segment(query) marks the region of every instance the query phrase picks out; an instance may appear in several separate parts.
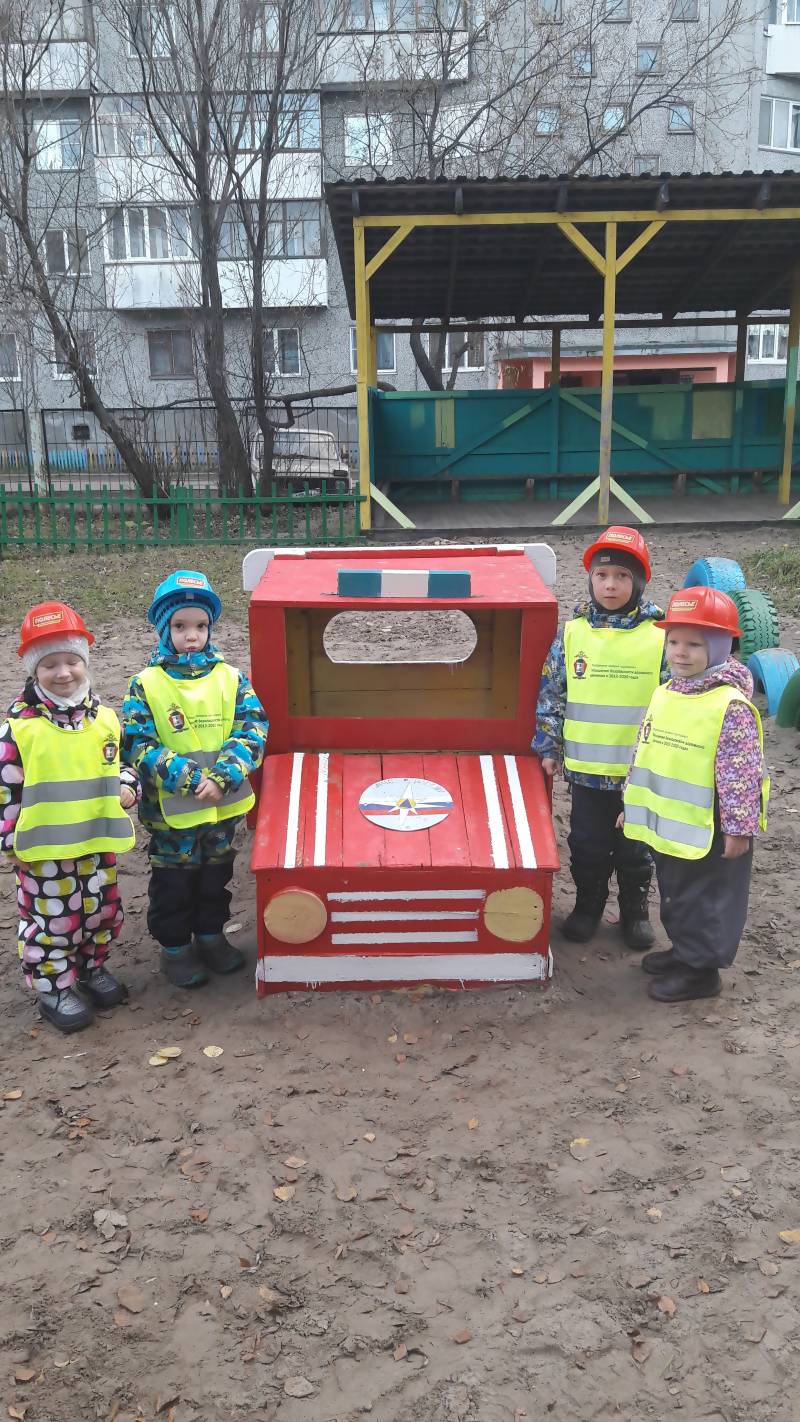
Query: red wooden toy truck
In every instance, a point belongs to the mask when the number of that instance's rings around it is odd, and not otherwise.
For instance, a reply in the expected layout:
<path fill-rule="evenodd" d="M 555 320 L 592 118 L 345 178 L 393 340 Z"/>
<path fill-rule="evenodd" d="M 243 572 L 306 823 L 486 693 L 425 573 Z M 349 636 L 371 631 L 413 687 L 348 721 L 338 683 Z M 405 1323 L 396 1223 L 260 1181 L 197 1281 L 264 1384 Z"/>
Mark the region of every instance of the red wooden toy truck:
<path fill-rule="evenodd" d="M 559 865 L 547 789 L 538 760 L 530 751 L 541 666 L 557 626 L 554 553 L 547 545 L 423 549 L 255 550 L 244 559 L 244 586 L 252 593 L 249 611 L 253 683 L 270 719 L 269 748 L 260 781 L 252 862 L 257 888 L 258 995 L 295 989 L 366 988 L 433 983 L 450 988 L 547 981 L 553 969 L 549 941 L 552 877 Z M 456 610 L 474 645 L 459 661 L 451 647 L 436 661 L 380 661 L 361 625 L 337 643 L 341 614 L 368 613 L 372 635 L 384 637 L 401 611 L 429 614 Z"/>

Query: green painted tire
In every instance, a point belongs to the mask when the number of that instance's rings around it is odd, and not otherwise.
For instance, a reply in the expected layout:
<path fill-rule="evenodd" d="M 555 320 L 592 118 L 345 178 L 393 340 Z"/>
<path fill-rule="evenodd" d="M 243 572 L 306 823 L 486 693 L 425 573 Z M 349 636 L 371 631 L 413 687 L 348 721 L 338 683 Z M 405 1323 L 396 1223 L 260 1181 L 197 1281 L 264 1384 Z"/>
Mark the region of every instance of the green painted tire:
<path fill-rule="evenodd" d="M 729 593 L 737 608 L 742 635 L 739 641 L 738 655 L 746 663 L 752 655 L 764 649 L 779 646 L 780 634 L 778 614 L 772 599 L 767 595 L 753 588 Z"/>

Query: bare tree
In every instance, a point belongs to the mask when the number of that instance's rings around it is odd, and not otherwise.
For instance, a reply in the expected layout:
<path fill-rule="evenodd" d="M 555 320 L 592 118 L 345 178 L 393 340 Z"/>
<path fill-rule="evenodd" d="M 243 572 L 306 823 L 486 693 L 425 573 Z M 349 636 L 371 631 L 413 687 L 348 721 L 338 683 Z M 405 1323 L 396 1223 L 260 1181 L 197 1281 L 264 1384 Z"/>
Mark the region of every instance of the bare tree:
<path fill-rule="evenodd" d="M 754 17 L 745 0 L 645 0 L 632 25 L 629 0 L 517 0 L 479 0 L 469 11 L 465 0 L 370 0 L 364 0 L 363 32 L 351 46 L 350 59 L 358 101 L 345 107 L 344 123 L 353 125 L 361 145 L 339 154 L 338 171 L 432 179 L 541 173 L 568 178 L 586 172 L 630 171 L 636 159 L 653 151 L 652 116 L 668 110 L 670 131 L 678 136 L 702 131 L 706 154 L 725 145 L 727 124 L 750 80 L 744 41 Z M 428 387 L 443 390 L 449 354 L 448 389 L 454 386 L 467 346 L 447 338 L 453 312 L 446 308 L 425 340 L 425 321 L 415 321 L 410 346 Z M 386 33 L 377 33 L 377 4 Z"/>

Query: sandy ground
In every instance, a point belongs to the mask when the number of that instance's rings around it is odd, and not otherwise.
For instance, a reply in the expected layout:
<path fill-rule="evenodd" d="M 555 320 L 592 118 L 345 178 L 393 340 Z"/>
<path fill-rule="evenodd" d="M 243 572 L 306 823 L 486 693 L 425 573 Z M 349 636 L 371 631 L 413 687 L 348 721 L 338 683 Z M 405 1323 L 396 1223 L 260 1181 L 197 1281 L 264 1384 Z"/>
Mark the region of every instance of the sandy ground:
<path fill-rule="evenodd" d="M 638 960 L 620 946 L 613 905 L 594 945 L 576 948 L 554 933 L 555 981 L 549 992 L 500 990 L 455 994 L 296 995 L 257 1001 L 250 972 L 188 995 L 165 984 L 145 927 L 146 863 L 141 846 L 125 860 L 122 883 L 128 918 L 114 964 L 131 986 L 131 1002 L 70 1039 L 39 1023 L 16 966 L 12 881 L 4 877 L 0 919 L 7 946 L 0 968 L 2 1039 L 2 1293 L 0 1297 L 0 1414 L 32 1422 L 151 1422 L 349 1422 L 368 1414 L 383 1422 L 559 1422 L 685 1417 L 690 1422 L 787 1422 L 797 1418 L 799 1377 L 798 1246 L 781 1242 L 779 1231 L 800 1229 L 797 1110 L 800 1099 L 800 944 L 797 937 L 800 756 L 796 736 L 766 725 L 774 788 L 771 830 L 758 851 L 746 940 L 720 1000 L 665 1009 L 647 1000 Z M 745 553 L 776 537 L 770 531 L 709 536 L 655 532 L 655 594 L 663 599 L 700 552 Z M 115 704 L 150 644 L 145 627 L 100 628 L 95 684 Z M 234 941 L 254 954 L 254 899 L 244 850 L 237 864 Z M 558 540 L 562 610 L 582 586 L 579 533 Z M 2 704 L 16 692 L 14 637 L 0 639 Z M 221 635 L 231 660 L 248 660 L 243 631 Z M 166 1044 L 181 1046 L 181 1059 L 151 1069 L 147 1057 Z M 784 618 L 784 644 L 798 649 L 800 625 Z M 556 885 L 557 918 L 569 899 L 564 873 Z M 560 790 L 556 812 L 563 841 L 566 807 Z"/>

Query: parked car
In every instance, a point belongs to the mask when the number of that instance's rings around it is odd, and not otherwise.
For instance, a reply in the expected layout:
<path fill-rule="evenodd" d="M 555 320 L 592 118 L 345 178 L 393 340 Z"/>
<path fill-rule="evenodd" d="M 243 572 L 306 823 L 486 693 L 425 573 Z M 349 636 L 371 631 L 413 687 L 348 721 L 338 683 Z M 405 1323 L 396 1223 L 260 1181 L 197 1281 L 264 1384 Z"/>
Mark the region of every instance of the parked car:
<path fill-rule="evenodd" d="M 268 482 L 289 483 L 306 482 L 332 492 L 345 492 L 350 488 L 351 480 L 350 470 L 331 432 L 318 429 L 293 428 L 275 430 L 272 469 Z M 263 438 L 260 431 L 253 440 L 251 455 L 251 473 L 255 492 L 263 473 Z"/>

